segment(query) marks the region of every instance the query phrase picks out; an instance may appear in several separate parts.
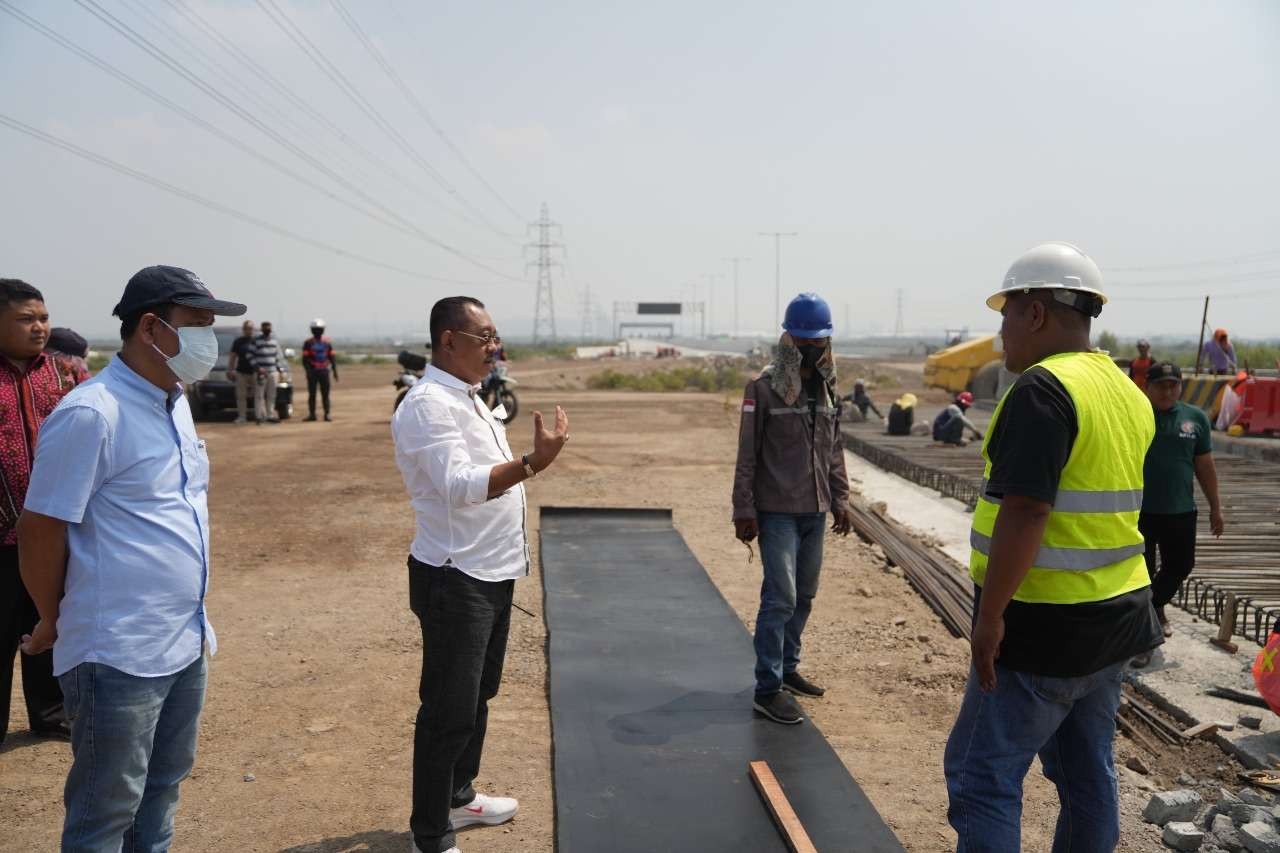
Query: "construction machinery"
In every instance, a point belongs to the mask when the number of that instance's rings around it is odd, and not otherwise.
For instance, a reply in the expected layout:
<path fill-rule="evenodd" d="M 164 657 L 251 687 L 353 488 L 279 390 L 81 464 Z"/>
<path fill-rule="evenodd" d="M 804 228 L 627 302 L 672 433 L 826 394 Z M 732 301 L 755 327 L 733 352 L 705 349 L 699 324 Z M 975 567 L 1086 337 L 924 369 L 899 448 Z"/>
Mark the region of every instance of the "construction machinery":
<path fill-rule="evenodd" d="M 923 375 L 926 385 L 954 392 L 969 391 L 978 399 L 994 399 L 1001 388 L 1001 373 L 1003 359 L 998 348 L 998 335 L 985 335 L 951 345 L 928 356 L 925 363 Z"/>

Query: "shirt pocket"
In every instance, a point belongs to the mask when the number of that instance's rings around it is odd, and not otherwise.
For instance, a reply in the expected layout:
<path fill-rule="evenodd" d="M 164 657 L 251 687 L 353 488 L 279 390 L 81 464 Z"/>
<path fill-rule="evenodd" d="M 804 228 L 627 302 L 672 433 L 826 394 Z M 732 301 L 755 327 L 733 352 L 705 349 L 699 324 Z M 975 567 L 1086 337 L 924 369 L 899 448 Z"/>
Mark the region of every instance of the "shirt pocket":
<path fill-rule="evenodd" d="M 207 493 L 209 484 L 209 472 L 210 468 L 206 445 L 205 441 L 197 439 L 189 443 L 183 453 L 183 458 L 187 476 L 187 487 L 192 496 L 200 496 Z"/>

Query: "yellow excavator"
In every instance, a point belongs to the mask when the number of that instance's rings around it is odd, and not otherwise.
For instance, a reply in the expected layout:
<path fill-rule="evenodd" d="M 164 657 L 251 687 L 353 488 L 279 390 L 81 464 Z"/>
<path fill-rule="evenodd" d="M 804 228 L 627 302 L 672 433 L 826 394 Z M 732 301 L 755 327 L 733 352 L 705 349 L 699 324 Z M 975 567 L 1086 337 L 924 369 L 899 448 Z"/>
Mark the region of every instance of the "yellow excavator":
<path fill-rule="evenodd" d="M 926 360 L 923 373 L 925 384 L 931 387 L 941 388 L 956 393 L 969 390 L 978 399 L 994 400 L 1001 387 L 1001 369 L 1004 361 L 997 348 L 998 340 L 997 335 L 985 335 L 955 343 L 928 356 Z"/>

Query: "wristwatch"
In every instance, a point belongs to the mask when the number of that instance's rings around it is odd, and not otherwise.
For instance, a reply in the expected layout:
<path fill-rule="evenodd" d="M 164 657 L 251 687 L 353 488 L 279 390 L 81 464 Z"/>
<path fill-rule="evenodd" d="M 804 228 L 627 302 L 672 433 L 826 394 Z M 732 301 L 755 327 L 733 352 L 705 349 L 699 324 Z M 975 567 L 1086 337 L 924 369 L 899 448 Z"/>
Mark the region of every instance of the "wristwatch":
<path fill-rule="evenodd" d="M 529 461 L 528 455 L 523 455 L 521 460 L 524 471 L 527 477 L 531 479 L 536 477 L 536 472 Z"/>

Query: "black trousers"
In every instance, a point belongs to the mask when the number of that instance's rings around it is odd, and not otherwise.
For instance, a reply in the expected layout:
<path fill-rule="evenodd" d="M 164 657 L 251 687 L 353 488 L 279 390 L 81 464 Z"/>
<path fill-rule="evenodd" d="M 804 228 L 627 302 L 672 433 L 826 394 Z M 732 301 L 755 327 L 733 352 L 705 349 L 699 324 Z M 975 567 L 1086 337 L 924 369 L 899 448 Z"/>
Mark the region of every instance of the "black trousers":
<path fill-rule="evenodd" d="M 411 828 L 417 846 L 425 853 L 438 853 L 454 846 L 456 840 L 450 825 L 450 809 L 468 804 L 476 797 L 472 782 L 478 773 L 487 726 L 488 702 L 498 693 L 505 656 L 515 581 L 483 582 L 451 567 L 433 567 L 409 557 L 410 608 L 420 620 L 423 637 L 423 655 L 419 707 L 414 740 Z"/>
<path fill-rule="evenodd" d="M 39 731 L 56 727 L 64 721 L 63 698 L 58 682 L 52 673 L 53 661 L 52 650 L 33 657 L 18 652 L 22 635 L 30 632 L 35 626 L 39 617 L 35 606 L 20 578 L 17 546 L 0 546 L 0 743 L 4 740 L 9 723 L 15 653 L 20 656 L 23 690 L 30 728 Z"/>
<path fill-rule="evenodd" d="M 1197 511 L 1180 514 L 1163 514 L 1141 513 L 1139 519 L 1139 529 L 1145 540 L 1145 561 L 1152 585 L 1152 603 L 1157 609 L 1165 606 L 1176 596 L 1179 586 L 1194 571 L 1197 525 Z M 1157 550 L 1159 558 L 1157 570 Z"/>
<path fill-rule="evenodd" d="M 309 370 L 307 374 L 308 396 L 308 408 L 310 416 L 316 416 L 316 393 L 318 387 L 321 395 L 324 414 L 330 414 L 330 393 L 331 383 L 329 370 Z"/>

